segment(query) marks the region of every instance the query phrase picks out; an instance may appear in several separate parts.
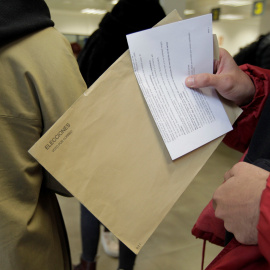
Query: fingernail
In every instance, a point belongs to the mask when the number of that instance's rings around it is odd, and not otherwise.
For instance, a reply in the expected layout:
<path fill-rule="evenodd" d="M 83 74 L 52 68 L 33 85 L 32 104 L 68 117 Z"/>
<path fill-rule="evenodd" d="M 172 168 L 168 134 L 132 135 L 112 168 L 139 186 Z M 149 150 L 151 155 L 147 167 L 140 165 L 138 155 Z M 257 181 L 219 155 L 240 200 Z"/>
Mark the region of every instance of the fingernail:
<path fill-rule="evenodd" d="M 187 78 L 186 83 L 188 87 L 193 87 L 194 85 L 195 80 L 193 76 L 191 76 Z"/>

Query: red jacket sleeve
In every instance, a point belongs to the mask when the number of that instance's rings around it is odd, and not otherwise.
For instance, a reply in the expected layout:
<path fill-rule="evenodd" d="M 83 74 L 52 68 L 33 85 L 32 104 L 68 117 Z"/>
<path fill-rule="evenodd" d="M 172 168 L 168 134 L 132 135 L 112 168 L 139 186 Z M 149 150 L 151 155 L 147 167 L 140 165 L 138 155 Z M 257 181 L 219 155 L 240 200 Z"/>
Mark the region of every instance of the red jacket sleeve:
<path fill-rule="evenodd" d="M 229 146 L 241 152 L 243 152 L 247 149 L 256 126 L 262 109 L 270 90 L 270 70 L 264 69 L 247 64 L 240 67 L 245 73 L 249 75 L 255 86 L 256 90 L 255 96 L 252 101 L 248 104 L 242 107 L 243 111 L 242 113 L 233 126 L 233 130 L 226 135 L 223 142 Z"/>

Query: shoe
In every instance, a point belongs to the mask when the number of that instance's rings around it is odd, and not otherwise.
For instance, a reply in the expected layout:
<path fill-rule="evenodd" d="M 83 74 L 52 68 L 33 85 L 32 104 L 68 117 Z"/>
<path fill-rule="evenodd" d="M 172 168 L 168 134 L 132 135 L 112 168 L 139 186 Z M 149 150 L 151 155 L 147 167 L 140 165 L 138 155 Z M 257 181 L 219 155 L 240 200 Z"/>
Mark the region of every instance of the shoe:
<path fill-rule="evenodd" d="M 80 264 L 79 264 L 75 266 L 73 266 L 73 270 L 96 270 L 96 261 L 92 262 L 86 261 L 81 258 L 81 260 Z"/>
<path fill-rule="evenodd" d="M 106 231 L 102 230 L 101 235 L 101 240 L 103 248 L 106 254 L 112 257 L 117 258 L 119 255 L 119 242 L 117 238 L 109 231 Z"/>

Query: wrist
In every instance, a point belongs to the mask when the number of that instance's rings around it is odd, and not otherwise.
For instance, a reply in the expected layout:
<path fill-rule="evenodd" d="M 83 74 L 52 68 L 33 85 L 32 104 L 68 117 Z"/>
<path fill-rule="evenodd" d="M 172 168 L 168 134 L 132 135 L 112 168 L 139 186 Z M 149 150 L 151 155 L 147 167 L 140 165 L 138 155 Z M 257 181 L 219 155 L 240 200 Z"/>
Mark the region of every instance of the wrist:
<path fill-rule="evenodd" d="M 255 95 L 256 89 L 254 84 L 251 78 L 246 74 L 243 75 L 246 77 L 245 82 L 246 80 L 246 84 L 244 84 L 244 87 L 243 94 L 239 100 L 237 101 L 236 102 L 237 105 L 241 107 L 246 105 L 252 102 L 253 99 Z"/>

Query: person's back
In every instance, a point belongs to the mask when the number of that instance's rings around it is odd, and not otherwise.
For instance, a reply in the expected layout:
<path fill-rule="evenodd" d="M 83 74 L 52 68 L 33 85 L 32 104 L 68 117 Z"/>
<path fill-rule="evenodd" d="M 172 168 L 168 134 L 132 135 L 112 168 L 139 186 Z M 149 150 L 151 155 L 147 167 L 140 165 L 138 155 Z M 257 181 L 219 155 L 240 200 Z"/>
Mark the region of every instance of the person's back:
<path fill-rule="evenodd" d="M 268 69 L 270 69 L 270 33 L 266 35 L 265 35 L 260 42 L 260 43 L 257 50 L 256 55 L 257 62 L 257 66 Z"/>
<path fill-rule="evenodd" d="M 1 16 L 6 11 L 2 19 L 9 16 L 10 21 L 6 20 L 9 33 L 5 36 L 4 22 L 1 21 L 0 30 L 1 37 L 0 46 L 0 75 L 2 79 L 0 90 L 1 101 L 0 106 L 0 146 L 1 150 L 0 163 L 1 186 L 0 201 L 0 251 L 1 257 L 0 268 L 4 270 L 22 269 L 67 270 L 71 268 L 69 249 L 64 225 L 56 197 L 54 193 L 43 187 L 45 173 L 41 166 L 29 155 L 28 150 L 40 137 L 87 88 L 81 76 L 69 44 L 60 33 L 53 28 L 53 23 L 49 17 L 49 12 L 44 2 L 36 0 L 29 0 L 22 2 L 14 0 L 7 2 L 1 1 Z M 40 20 L 40 24 L 32 18 L 34 26 L 29 23 L 30 18 L 26 23 L 24 16 L 19 16 L 17 11 L 14 17 L 10 16 L 9 11 L 16 6 L 23 15 L 25 10 L 45 12 L 37 16 Z M 15 24 L 11 19 L 16 19 Z"/>
<path fill-rule="evenodd" d="M 268 69 L 270 69 L 270 33 L 267 33 L 269 34 L 259 36 L 259 38 L 255 41 L 240 49 L 240 51 L 233 57 L 237 65 L 249 64 L 257 66 Z"/>
<path fill-rule="evenodd" d="M 120 0 L 111 12 L 107 13 L 99 24 L 99 28 L 88 38 L 87 42 L 78 57 L 78 61 L 81 73 L 88 87 L 96 81 L 128 48 L 126 37 L 127 34 L 147 29 L 152 27 L 166 16 L 166 15 L 158 0 Z"/>

